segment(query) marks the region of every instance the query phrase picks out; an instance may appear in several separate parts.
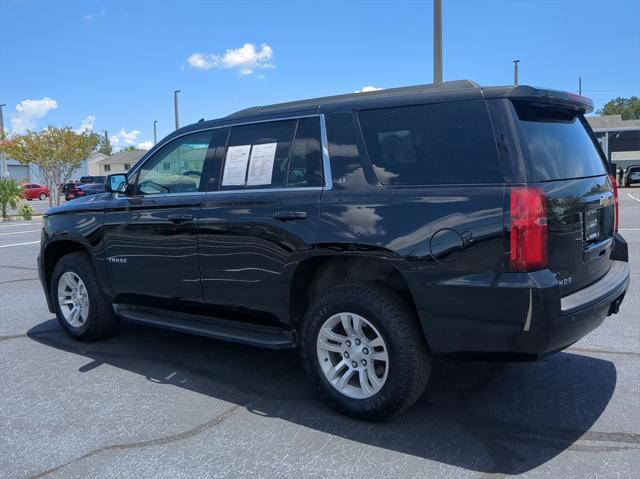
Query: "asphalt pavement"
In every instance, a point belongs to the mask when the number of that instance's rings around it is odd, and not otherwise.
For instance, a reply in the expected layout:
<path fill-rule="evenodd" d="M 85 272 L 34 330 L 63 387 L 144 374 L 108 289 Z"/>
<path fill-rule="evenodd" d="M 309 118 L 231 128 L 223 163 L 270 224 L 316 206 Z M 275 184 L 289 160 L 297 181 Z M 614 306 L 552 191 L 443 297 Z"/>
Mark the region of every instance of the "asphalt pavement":
<path fill-rule="evenodd" d="M 82 343 L 69 340 L 46 307 L 36 268 L 41 222 L 0 223 L 0 476 L 15 478 L 63 477 L 68 478 L 109 477 L 165 478 L 224 477 L 292 477 L 387 478 L 391 477 L 498 478 L 506 477 L 617 478 L 637 477 L 640 466 L 640 187 L 620 189 L 621 231 L 630 246 L 632 284 L 619 314 L 609 317 L 601 327 L 565 351 L 535 363 L 438 362 L 426 393 L 410 411 L 384 423 L 367 423 L 346 418 L 326 407 L 305 379 L 297 352 L 264 350 L 124 323 L 119 335 L 99 343 Z"/>

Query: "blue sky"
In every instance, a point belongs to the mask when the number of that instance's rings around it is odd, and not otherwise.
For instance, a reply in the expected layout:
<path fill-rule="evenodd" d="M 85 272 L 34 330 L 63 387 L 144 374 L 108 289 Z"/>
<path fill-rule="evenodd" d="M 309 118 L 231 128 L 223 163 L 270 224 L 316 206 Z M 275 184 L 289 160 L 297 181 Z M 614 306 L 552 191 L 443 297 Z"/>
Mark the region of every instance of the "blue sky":
<path fill-rule="evenodd" d="M 385 88 L 432 82 L 432 1 L 422 1 L 226 1 L 61 1 L 0 0 L 0 13 L 3 43 L 0 53 L 0 103 L 5 103 L 5 128 L 40 128 L 49 124 L 81 127 L 83 120 L 97 131 L 107 130 L 121 146 L 153 140 L 153 120 L 158 120 L 159 139 L 173 130 L 173 90 L 180 89 L 181 124 L 222 116 L 244 107 L 354 91 L 370 85 Z M 484 85 L 501 85 L 513 82 L 513 58 L 520 59 L 520 83 L 577 91 L 579 75 L 583 77 L 583 92 L 600 106 L 615 96 L 640 95 L 640 0 L 443 0 L 444 80 L 470 78 Z"/>

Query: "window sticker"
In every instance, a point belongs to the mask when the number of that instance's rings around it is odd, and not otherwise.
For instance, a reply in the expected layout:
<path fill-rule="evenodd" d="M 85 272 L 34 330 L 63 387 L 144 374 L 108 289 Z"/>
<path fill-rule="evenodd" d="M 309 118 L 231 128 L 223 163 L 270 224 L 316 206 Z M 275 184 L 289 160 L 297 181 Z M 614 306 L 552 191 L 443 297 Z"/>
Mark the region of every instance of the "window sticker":
<path fill-rule="evenodd" d="M 237 146 L 232 146 L 227 149 L 226 159 L 225 161 L 222 182 L 222 186 L 227 186 L 244 185 L 249 156 L 251 149 L 251 145 L 241 145 Z"/>
<path fill-rule="evenodd" d="M 247 185 L 266 185 L 271 184 L 272 180 L 273 169 L 277 143 L 273 143 L 254 145 L 252 149 L 247 180 Z"/>

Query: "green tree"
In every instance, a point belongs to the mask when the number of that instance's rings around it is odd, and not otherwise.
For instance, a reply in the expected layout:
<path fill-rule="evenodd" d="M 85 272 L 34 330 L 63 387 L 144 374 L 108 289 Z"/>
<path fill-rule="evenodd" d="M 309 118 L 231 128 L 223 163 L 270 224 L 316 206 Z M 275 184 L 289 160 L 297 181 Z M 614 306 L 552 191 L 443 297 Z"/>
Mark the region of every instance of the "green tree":
<path fill-rule="evenodd" d="M 17 203 L 21 196 L 21 188 L 16 180 L 8 178 L 0 178 L 0 210 L 3 219 L 7 217 L 8 208 L 17 208 Z"/>
<path fill-rule="evenodd" d="M 98 152 L 107 155 L 111 155 L 113 151 L 112 148 L 110 141 L 105 131 L 105 135 L 101 138 L 99 143 Z"/>
<path fill-rule="evenodd" d="M 32 164 L 37 166 L 50 191 L 49 202 L 51 206 L 60 204 L 59 188 L 61 183 L 66 183 L 85 158 L 95 149 L 99 142 L 98 134 L 86 131 L 77 134 L 71 127 L 65 127 L 59 128 L 50 126 L 37 132 L 29 131 L 21 135 L 15 135 L 8 140 L 3 141 L 0 145 L 0 151 L 23 164 Z"/>
<path fill-rule="evenodd" d="M 628 98 L 618 97 L 609 101 L 609 102 L 605 104 L 603 108 L 597 111 L 598 114 L 603 115 L 621 115 L 622 119 L 625 120 L 640 119 L 640 98 L 636 96 L 633 96 Z"/>
<path fill-rule="evenodd" d="M 136 151 L 139 149 L 134 146 L 133 144 L 122 149 L 121 151 Z"/>

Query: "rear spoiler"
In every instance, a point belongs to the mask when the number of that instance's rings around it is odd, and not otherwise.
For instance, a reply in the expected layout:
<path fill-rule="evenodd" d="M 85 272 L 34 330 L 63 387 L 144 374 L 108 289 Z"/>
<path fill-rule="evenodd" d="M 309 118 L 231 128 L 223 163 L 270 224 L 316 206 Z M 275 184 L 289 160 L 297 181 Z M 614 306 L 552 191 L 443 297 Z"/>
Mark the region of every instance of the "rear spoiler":
<path fill-rule="evenodd" d="M 574 110 L 584 114 L 592 112 L 594 108 L 592 100 L 586 97 L 579 95 L 573 93 L 555 90 L 541 89 L 529 86 L 515 86 L 506 94 L 507 98 L 517 101 L 525 101 L 546 106 L 558 105 L 564 108 Z"/>

